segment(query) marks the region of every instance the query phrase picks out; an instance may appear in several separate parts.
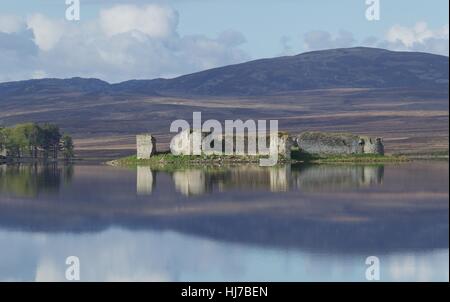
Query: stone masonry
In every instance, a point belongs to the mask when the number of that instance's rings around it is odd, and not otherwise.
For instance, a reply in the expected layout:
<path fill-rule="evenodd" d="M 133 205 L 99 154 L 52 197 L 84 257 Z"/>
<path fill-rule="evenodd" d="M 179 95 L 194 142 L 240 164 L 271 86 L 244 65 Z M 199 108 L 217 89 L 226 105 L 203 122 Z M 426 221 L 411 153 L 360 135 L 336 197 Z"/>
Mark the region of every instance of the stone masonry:
<path fill-rule="evenodd" d="M 142 134 L 136 136 L 137 155 L 137 159 L 150 159 L 150 157 L 156 153 L 156 141 L 154 137 L 150 134 Z"/>
<path fill-rule="evenodd" d="M 265 137 L 268 144 L 266 150 L 258 150 L 258 137 L 253 137 L 246 134 L 237 134 L 230 136 L 220 134 L 212 137 L 210 144 L 207 149 L 204 145 L 201 148 L 201 152 L 206 155 L 221 154 L 226 154 L 225 150 L 232 151 L 231 155 L 240 155 L 244 156 L 251 155 L 268 155 L 271 153 L 277 153 L 287 159 L 291 159 L 291 149 L 294 144 L 293 140 L 287 133 L 279 132 L 278 135 L 278 142 L 275 141 L 276 136 Z M 194 134 L 197 134 L 202 143 L 204 138 L 211 133 L 200 133 L 193 130 L 185 130 L 174 136 L 170 145 L 172 151 L 177 155 L 192 155 L 193 147 Z M 244 141 L 244 150 L 236 150 L 236 144 L 238 140 Z M 255 145 L 255 150 L 250 150 L 249 145 L 249 141 L 252 141 Z M 226 147 L 228 143 L 229 148 Z"/>
<path fill-rule="evenodd" d="M 312 154 L 377 154 L 384 155 L 384 146 L 382 138 L 373 138 L 366 136 L 361 136 L 349 133 L 304 132 L 296 136 L 292 137 L 287 133 L 283 132 L 278 132 L 278 136 L 269 136 L 265 138 L 266 142 L 266 148 L 260 150 L 258 142 L 259 137 L 253 137 L 248 135 L 236 134 L 232 136 L 220 135 L 216 135 L 207 139 L 206 142 L 209 146 L 202 145 L 210 134 L 198 131 L 190 130 L 185 130 L 174 136 L 170 144 L 170 148 L 175 155 L 193 155 L 194 138 L 197 137 L 201 145 L 200 152 L 208 155 L 217 154 L 240 155 L 244 156 L 249 155 L 259 155 L 264 156 L 276 153 L 286 159 L 291 159 L 291 150 L 294 145 L 297 145 L 301 151 Z M 156 139 L 150 134 L 136 135 L 137 153 L 137 159 L 148 159 L 156 153 Z M 236 141 L 244 141 L 244 150 L 237 150 L 236 145 Z M 255 149 L 249 148 L 250 142 L 255 143 Z M 225 147 L 229 144 L 228 148 Z"/>
<path fill-rule="evenodd" d="M 366 136 L 361 136 L 348 133 L 337 133 L 315 132 L 303 132 L 296 137 L 296 141 L 298 146 L 302 151 L 313 154 L 377 154 L 384 155 L 384 146 L 381 138 L 374 139 Z"/>

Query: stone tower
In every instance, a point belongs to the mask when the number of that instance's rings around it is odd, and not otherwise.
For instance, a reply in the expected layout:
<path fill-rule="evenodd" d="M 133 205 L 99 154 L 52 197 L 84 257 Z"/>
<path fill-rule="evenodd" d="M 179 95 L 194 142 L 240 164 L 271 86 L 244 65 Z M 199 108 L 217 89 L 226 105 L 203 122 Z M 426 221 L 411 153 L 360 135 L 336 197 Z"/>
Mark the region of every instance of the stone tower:
<path fill-rule="evenodd" d="M 150 157 L 156 153 L 156 141 L 154 137 L 150 134 L 142 134 L 136 136 L 137 158 L 138 159 L 150 159 Z"/>
<path fill-rule="evenodd" d="M 365 154 L 375 154 L 384 155 L 384 145 L 382 139 L 383 138 L 378 138 L 374 139 L 370 138 L 365 138 L 364 140 L 364 144 L 363 149 Z"/>

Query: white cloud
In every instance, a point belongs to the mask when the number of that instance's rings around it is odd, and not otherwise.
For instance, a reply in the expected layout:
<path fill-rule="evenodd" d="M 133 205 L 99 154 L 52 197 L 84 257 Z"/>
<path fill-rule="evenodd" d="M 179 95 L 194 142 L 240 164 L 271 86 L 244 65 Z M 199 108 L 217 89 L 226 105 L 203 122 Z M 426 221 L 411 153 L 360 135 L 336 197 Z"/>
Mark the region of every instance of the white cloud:
<path fill-rule="evenodd" d="M 0 32 L 0 82 L 21 79 L 29 79 L 31 75 L 31 70 L 36 63 L 39 50 L 33 41 L 33 33 L 29 30 L 24 30 L 20 32 L 8 34 Z"/>
<path fill-rule="evenodd" d="M 405 50 L 431 52 L 448 56 L 449 52 L 449 25 L 447 24 L 437 29 L 431 29 L 426 22 L 417 22 L 414 26 L 410 27 L 395 25 L 388 30 L 386 34 L 386 41 L 382 43 L 391 49 L 398 50 Z"/>
<path fill-rule="evenodd" d="M 42 79 L 48 77 L 47 73 L 45 71 L 41 70 L 36 70 L 32 73 L 31 78 L 34 79 Z"/>
<path fill-rule="evenodd" d="M 215 67 L 247 61 L 249 57 L 240 47 L 246 40 L 241 33 L 229 29 L 213 37 L 207 37 L 203 35 L 180 35 L 177 31 L 178 13 L 166 5 L 153 4 L 140 6 L 130 5 L 118 5 L 101 11 L 98 18 L 92 20 L 79 22 L 68 22 L 52 19 L 40 14 L 34 14 L 26 20 L 27 27 L 14 34 L 0 33 L 0 81 L 20 80 L 45 76 L 63 78 L 76 76 L 100 78 L 112 82 L 117 82 L 132 79 L 146 79 L 160 77 L 171 77 Z"/>
<path fill-rule="evenodd" d="M 12 15 L 4 15 L 0 14 L 0 32 L 9 34 L 12 33 L 17 32 L 23 29 L 25 25 L 23 21 L 20 17 Z"/>
<path fill-rule="evenodd" d="M 393 43 L 400 42 L 407 47 L 413 47 L 415 43 L 426 43 L 427 40 L 431 38 L 444 38 L 448 39 L 448 25 L 444 26 L 442 29 L 434 30 L 429 29 L 426 22 L 418 22 L 411 28 L 403 26 L 397 25 L 394 26 L 389 29 L 386 35 L 387 41 Z"/>
<path fill-rule="evenodd" d="M 280 42 L 282 49 L 281 53 L 278 55 L 283 56 L 285 56 L 292 55 L 294 52 L 293 48 L 291 44 L 292 40 L 289 36 L 283 36 L 280 38 Z"/>
<path fill-rule="evenodd" d="M 154 38 L 161 38 L 169 36 L 175 32 L 178 22 L 178 16 L 175 11 L 168 7 L 153 4 L 142 7 L 131 5 L 119 5 L 100 11 L 100 23 L 103 30 L 108 36 L 133 31 L 138 31 Z"/>
<path fill-rule="evenodd" d="M 63 34 L 63 30 L 61 22 L 52 21 L 41 14 L 34 14 L 27 19 L 27 25 L 33 32 L 34 36 L 34 40 L 37 46 L 42 50 L 47 51 L 53 48 L 57 43 Z"/>
<path fill-rule="evenodd" d="M 226 30 L 219 34 L 218 39 L 221 43 L 232 46 L 238 46 L 246 42 L 246 38 L 239 32 L 232 30 Z"/>
<path fill-rule="evenodd" d="M 353 34 L 347 31 L 340 30 L 338 34 L 333 36 L 331 33 L 324 31 L 313 31 L 309 32 L 304 35 L 304 46 L 305 50 L 318 50 L 336 48 L 350 47 L 354 45 L 355 41 Z"/>
<path fill-rule="evenodd" d="M 167 5 L 152 4 L 150 5 L 116 5 L 101 11 L 97 19 L 78 22 L 67 22 L 63 20 L 55 20 L 41 14 L 33 14 L 25 20 L 15 16 L 0 17 L 0 82 L 44 77 L 96 77 L 112 82 L 117 82 L 132 79 L 145 79 L 161 77 L 172 77 L 211 68 L 248 61 L 251 57 L 240 47 L 247 41 L 239 31 L 226 30 L 215 37 L 208 37 L 204 35 L 180 35 L 177 30 L 178 22 L 178 13 Z M 412 27 L 397 25 L 390 28 L 382 39 L 371 37 L 358 42 L 350 32 L 342 31 L 335 34 L 324 31 L 315 31 L 306 33 L 303 38 L 304 50 L 313 50 L 346 47 L 360 45 L 399 50 L 421 51 L 448 55 L 449 25 L 434 30 L 422 21 Z M 295 43 L 284 36 L 281 41 L 284 55 L 298 52 L 290 45 Z"/>
<path fill-rule="evenodd" d="M 410 27 L 398 25 L 394 25 L 386 31 L 385 36 L 381 39 L 371 36 L 366 38 L 361 41 L 356 41 L 351 32 L 341 31 L 337 35 L 324 31 L 313 31 L 306 33 L 303 37 L 304 46 L 305 50 L 318 50 L 334 48 L 349 47 L 357 45 L 361 46 L 376 47 L 399 51 L 416 51 L 425 52 L 449 56 L 449 26 L 448 24 L 436 29 L 429 28 L 426 22 L 417 22 L 414 26 Z"/>

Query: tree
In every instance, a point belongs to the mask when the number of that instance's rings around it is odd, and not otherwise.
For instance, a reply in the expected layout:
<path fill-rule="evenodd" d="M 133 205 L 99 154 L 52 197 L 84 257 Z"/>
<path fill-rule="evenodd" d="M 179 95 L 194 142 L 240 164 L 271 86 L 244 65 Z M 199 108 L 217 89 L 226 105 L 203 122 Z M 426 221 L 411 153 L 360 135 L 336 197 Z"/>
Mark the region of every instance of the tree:
<path fill-rule="evenodd" d="M 31 156 L 35 157 L 37 156 L 38 140 L 40 133 L 40 128 L 37 124 L 31 123 L 25 124 L 19 124 L 14 127 L 10 128 L 5 128 L 1 130 L 0 139 L 0 149 L 6 149 L 9 154 L 12 156 L 22 157 L 27 151 Z"/>
<path fill-rule="evenodd" d="M 69 135 L 65 134 L 64 134 L 61 139 L 61 149 L 63 153 L 64 159 L 67 160 L 72 159 L 74 156 L 74 147 L 73 140 Z"/>
<path fill-rule="evenodd" d="M 42 130 L 38 124 L 32 123 L 25 124 L 19 124 L 14 128 L 16 133 L 20 140 L 26 146 L 22 146 L 22 152 L 27 151 L 29 152 L 30 156 L 36 158 L 40 139 L 40 137 L 42 134 Z"/>
<path fill-rule="evenodd" d="M 37 158 L 38 154 L 38 149 L 40 141 L 40 137 L 42 136 L 42 130 L 40 126 L 34 123 L 32 124 L 26 124 L 25 128 L 24 129 L 26 138 L 27 138 L 29 146 L 30 155 L 35 158 Z"/>
<path fill-rule="evenodd" d="M 58 157 L 58 153 L 61 137 L 58 126 L 51 124 L 44 124 L 42 127 L 42 133 L 39 140 L 40 146 L 44 151 L 44 154 L 45 158 L 48 158 L 50 152 L 52 152 L 55 159 Z"/>
<path fill-rule="evenodd" d="M 2 150 L 6 150 L 7 155 L 8 154 L 13 154 L 11 153 L 15 152 L 16 148 L 13 143 L 11 138 L 12 134 L 12 129 L 10 128 L 3 128 L 0 133 L 0 143 Z"/>
<path fill-rule="evenodd" d="M 0 128 L 0 155 L 5 149 L 6 151 L 6 137 L 4 131 L 5 133 L 5 128 L 1 127 Z"/>
<path fill-rule="evenodd" d="M 74 152 L 73 139 L 68 135 L 62 136 L 58 126 L 53 124 L 45 124 L 41 126 L 35 123 L 27 123 L 25 124 L 19 124 L 13 127 L 4 128 L 0 128 L 0 151 L 6 150 L 8 155 L 14 157 L 21 157 L 27 153 L 34 158 L 38 158 L 38 151 L 42 150 L 45 158 L 48 158 L 51 152 L 54 159 L 58 159 L 58 152 L 63 150 L 65 159 L 73 158 Z"/>
<path fill-rule="evenodd" d="M 20 124 L 15 127 L 11 128 L 8 128 L 6 132 L 7 140 L 6 139 L 7 145 L 6 143 L 7 149 L 8 149 L 10 154 L 17 157 L 22 157 L 23 153 L 27 150 L 29 145 L 26 136 L 25 137 L 24 125 Z"/>

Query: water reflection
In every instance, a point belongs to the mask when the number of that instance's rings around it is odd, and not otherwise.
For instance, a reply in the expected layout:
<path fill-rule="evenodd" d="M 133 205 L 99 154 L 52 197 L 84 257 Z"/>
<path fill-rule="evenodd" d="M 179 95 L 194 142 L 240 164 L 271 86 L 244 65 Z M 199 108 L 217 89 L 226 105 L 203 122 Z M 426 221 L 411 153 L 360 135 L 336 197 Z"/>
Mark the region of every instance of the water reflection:
<path fill-rule="evenodd" d="M 355 165 L 346 166 L 344 165 L 333 166 L 325 165 L 315 165 L 313 166 L 309 166 L 304 169 L 298 170 L 294 177 L 296 186 L 306 191 L 311 192 L 336 191 L 344 189 L 354 189 L 364 187 L 369 187 L 382 184 L 384 175 L 384 165 L 367 166 Z"/>
<path fill-rule="evenodd" d="M 364 187 L 368 187 L 383 184 L 384 166 L 367 166 L 297 165 L 283 165 L 272 167 L 261 167 L 253 165 L 248 166 L 191 168 L 168 172 L 164 171 L 156 171 L 147 166 L 137 166 L 136 171 L 136 191 L 138 195 L 151 195 L 156 185 L 156 180 L 162 173 L 171 176 L 175 190 L 185 196 L 197 196 L 216 191 L 221 192 L 232 190 L 260 190 L 274 192 L 302 191 L 307 192 L 321 192 L 342 191 Z M 74 169 L 72 165 L 59 165 L 55 164 L 39 165 L 21 165 L 0 165 L 0 194 L 27 197 L 36 197 L 40 193 L 58 193 L 61 185 L 70 183 L 73 177 Z"/>
<path fill-rule="evenodd" d="M 49 280 L 60 270 L 54 268 L 65 255 L 73 253 L 97 261 L 92 255 L 112 255 L 107 261 L 124 264 L 120 271 L 103 271 L 114 265 L 92 266 L 100 274 L 88 277 L 94 280 L 104 280 L 115 276 L 127 280 L 144 265 L 149 265 L 137 279 L 146 279 L 157 263 L 168 280 L 259 280 L 258 276 L 265 280 L 339 280 L 364 278 L 363 270 L 354 276 L 349 269 L 364 270 L 364 258 L 373 254 L 382 257 L 382 264 L 393 280 L 449 279 L 440 262 L 448 256 L 449 187 L 448 162 L 419 162 L 400 165 L 372 166 L 306 166 L 290 165 L 264 168 L 248 166 L 190 169 L 163 171 L 138 166 L 137 170 L 92 165 L 58 166 L 2 166 L 0 174 L 0 266 L 1 280 L 15 275 L 15 268 L 9 263 L 15 263 L 27 273 L 25 279 Z M 224 264 L 211 276 L 209 267 L 216 267 L 220 261 Z M 403 267 L 412 263 L 429 269 L 417 267 L 413 270 Z M 30 260 L 21 264 L 13 261 L 17 257 Z M 209 269 L 196 270 L 198 262 Z M 196 267 L 189 267 L 187 263 L 196 263 Z"/>
<path fill-rule="evenodd" d="M 5 232 L 0 230 L 0 243 L 2 247 L 0 263 L 0 280 L 29 281 L 66 281 L 65 274 L 67 267 L 64 260 L 69 255 L 78 255 L 82 264 L 82 281 L 242 281 L 365 281 L 365 259 L 368 255 L 341 255 L 277 249 L 262 249 L 242 244 L 228 244 L 223 242 L 170 232 L 149 231 L 145 232 L 113 229 L 95 234 L 55 234 L 51 236 L 20 232 Z M 379 255 L 381 266 L 381 281 L 448 281 L 449 252 L 445 249 L 439 249 L 434 251 L 410 253 L 397 253 L 386 255 Z"/>
<path fill-rule="evenodd" d="M 291 165 L 284 165 L 282 166 L 267 167 L 251 166 L 244 166 L 227 169 L 220 176 L 222 177 L 216 177 L 216 181 L 220 191 L 223 191 L 232 189 L 255 190 L 260 189 L 275 192 L 286 192 L 292 189 L 296 189 L 291 185 L 293 184 L 294 176 L 291 172 Z"/>
<path fill-rule="evenodd" d="M 72 165 L 61 166 L 55 163 L 45 164 L 46 165 L 33 164 L 0 165 L 0 194 L 25 197 L 35 197 L 42 193 L 57 193 L 62 183 L 66 184 L 70 183 L 74 172 Z"/>
<path fill-rule="evenodd" d="M 273 192 L 284 192 L 300 190 L 306 192 L 334 192 L 378 185 L 383 183 L 384 166 L 380 165 L 371 166 L 355 165 L 348 166 L 340 165 L 283 165 L 272 167 L 261 167 L 254 165 L 246 166 L 189 168 L 173 172 L 152 171 L 149 167 L 141 166 L 137 167 L 137 193 L 141 195 L 146 194 L 151 195 L 157 174 L 163 173 L 171 175 L 176 190 L 186 196 L 195 196 L 213 192 L 215 190 L 222 192 L 229 190 L 263 190 Z"/>
<path fill-rule="evenodd" d="M 152 172 L 151 168 L 147 166 L 138 166 L 137 169 L 137 193 L 140 195 L 149 195 L 152 193 L 154 184 L 155 184 L 155 179 L 154 172 Z"/>
<path fill-rule="evenodd" d="M 189 169 L 187 170 L 174 172 L 172 175 L 176 190 L 186 196 L 199 195 L 206 193 L 209 190 L 211 182 L 213 181 L 213 174 L 207 172 L 199 169 Z"/>

